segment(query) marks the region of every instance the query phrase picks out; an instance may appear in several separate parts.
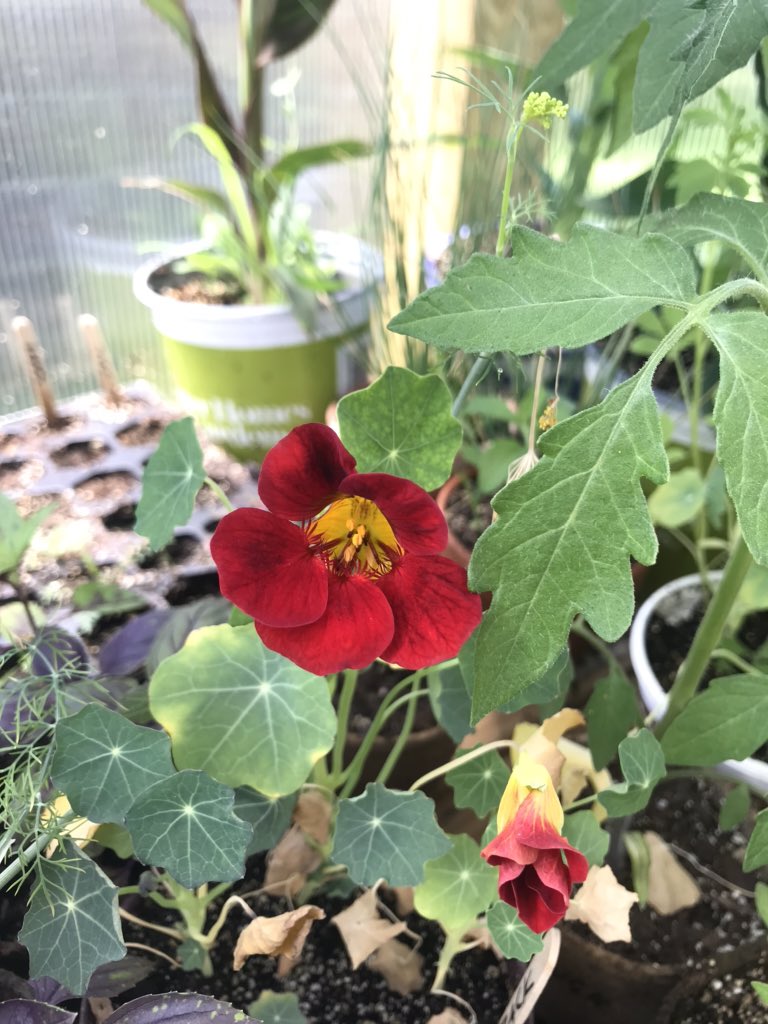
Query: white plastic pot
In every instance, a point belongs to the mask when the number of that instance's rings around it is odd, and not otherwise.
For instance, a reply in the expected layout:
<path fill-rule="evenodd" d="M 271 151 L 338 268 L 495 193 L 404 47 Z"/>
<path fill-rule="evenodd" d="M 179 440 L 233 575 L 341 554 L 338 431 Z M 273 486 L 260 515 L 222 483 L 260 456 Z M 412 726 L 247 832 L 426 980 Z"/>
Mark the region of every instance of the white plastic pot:
<path fill-rule="evenodd" d="M 701 590 L 701 578 L 697 572 L 669 582 L 651 595 L 637 611 L 629 635 L 629 654 L 644 705 L 654 720 L 659 720 L 667 709 L 668 695 L 661 685 L 651 665 L 647 652 L 646 639 L 649 624 L 657 610 L 663 610 L 664 602 L 672 602 L 674 607 L 679 605 L 681 592 L 692 587 Z M 732 780 L 745 783 L 757 791 L 763 793 L 768 792 L 768 763 L 755 758 L 747 758 L 741 761 L 727 760 L 715 766 L 718 773 Z M 710 579 L 714 582 L 720 581 L 723 572 L 711 572 Z"/>

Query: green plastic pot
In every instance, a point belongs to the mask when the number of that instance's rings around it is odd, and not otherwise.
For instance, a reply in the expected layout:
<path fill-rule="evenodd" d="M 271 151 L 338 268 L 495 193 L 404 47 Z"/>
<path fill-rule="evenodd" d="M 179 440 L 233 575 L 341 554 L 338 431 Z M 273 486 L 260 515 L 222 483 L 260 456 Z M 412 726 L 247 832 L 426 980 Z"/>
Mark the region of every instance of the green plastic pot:
<path fill-rule="evenodd" d="M 152 287 L 152 276 L 169 264 L 199 250 L 199 244 L 180 248 L 143 264 L 133 277 L 134 294 L 151 311 L 153 323 L 161 337 L 165 356 L 180 406 L 193 417 L 209 438 L 241 460 L 261 460 L 266 452 L 295 426 L 305 422 L 322 421 L 327 407 L 337 396 L 337 364 L 340 347 L 367 333 L 373 284 L 380 275 L 379 261 L 372 248 L 349 236 L 318 231 L 315 241 L 321 254 L 330 258 L 346 285 L 325 305 L 319 305 L 311 335 L 287 305 L 214 305 L 181 301 L 161 294 Z"/>

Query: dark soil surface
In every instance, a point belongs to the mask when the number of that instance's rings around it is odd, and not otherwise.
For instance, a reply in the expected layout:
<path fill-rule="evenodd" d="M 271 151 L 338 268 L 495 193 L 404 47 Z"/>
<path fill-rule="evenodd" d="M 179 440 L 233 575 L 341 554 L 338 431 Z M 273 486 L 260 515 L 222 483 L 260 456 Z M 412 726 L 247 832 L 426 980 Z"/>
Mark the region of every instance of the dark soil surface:
<path fill-rule="evenodd" d="M 184 302 L 201 303 L 211 305 L 230 305 L 243 301 L 243 290 L 235 281 L 219 281 L 208 278 L 199 273 L 176 273 L 170 265 L 155 272 L 150 279 L 150 286 L 164 296 Z"/>
<path fill-rule="evenodd" d="M 359 734 L 366 732 L 379 708 L 383 700 L 395 684 L 409 675 L 407 671 L 394 669 L 382 662 L 374 662 L 370 667 L 362 671 L 359 678 L 352 704 L 350 716 L 350 731 Z M 424 697 L 417 700 L 417 708 L 413 727 L 414 731 L 430 728 L 436 724 L 428 699 Z M 402 705 L 385 723 L 381 734 L 385 737 L 395 737 L 400 734 L 408 705 Z"/>
<path fill-rule="evenodd" d="M 613 943 L 607 948 L 648 963 L 677 964 L 700 968 L 716 953 L 730 950 L 765 933 L 751 896 L 758 873 L 745 874 L 740 868 L 748 838 L 740 828 L 725 832 L 718 831 L 718 816 L 726 790 L 721 784 L 702 778 L 668 780 L 659 785 L 649 806 L 632 820 L 629 826 L 632 830 L 657 832 L 672 847 L 682 865 L 695 879 L 703 896 L 697 904 L 671 915 L 661 915 L 651 908 L 634 906 L 630 914 L 632 943 Z M 609 858 L 620 882 L 627 887 L 632 887 L 631 870 L 621 843 L 617 843 Z"/>
<path fill-rule="evenodd" d="M 138 446 L 158 442 L 168 422 L 154 418 L 147 421 L 138 423 L 119 431 L 116 436 L 123 445 L 130 446 Z"/>
<path fill-rule="evenodd" d="M 429 990 L 443 939 L 439 925 L 411 914 L 407 919 L 408 927 L 419 936 L 418 952 L 424 957 L 425 980 L 421 989 L 404 997 L 393 991 L 381 975 L 363 965 L 353 972 L 339 932 L 329 919 L 347 906 L 349 901 L 315 894 L 311 901 L 325 910 L 326 918 L 313 924 L 300 959 L 283 979 L 276 976 L 276 959 L 263 956 L 250 957 L 240 972 L 232 972 L 232 952 L 238 932 L 249 922 L 245 914 L 236 908 L 230 916 L 212 953 L 214 976 L 208 979 L 199 972 L 183 972 L 164 965 L 142 985 L 142 993 L 184 989 L 210 994 L 245 1009 L 265 990 L 297 993 L 301 1009 L 311 1024 L 426 1024 L 430 1017 L 453 1005 L 457 1010 L 459 1005 L 446 997 L 430 995 Z M 457 957 L 445 983 L 445 989 L 470 1003 L 482 1024 L 497 1024 L 510 997 L 501 965 L 492 952 L 477 949 Z M 259 915 L 273 916 L 293 908 L 284 900 L 264 893 L 248 899 L 249 906 Z M 125 924 L 125 940 L 143 942 L 174 954 L 174 947 L 156 932 L 140 931 Z M 253 858 L 249 865 L 251 877 L 237 886 L 240 892 L 252 892 L 260 883 L 263 858 Z M 148 905 L 133 912 L 167 925 L 175 923 L 167 912 Z M 405 941 L 413 948 L 417 943 L 406 936 Z M 136 992 L 120 998 L 129 999 L 140 993 Z"/>
<path fill-rule="evenodd" d="M 11 459 L 0 463 L 0 491 L 23 491 L 42 478 L 44 471 L 44 467 L 42 463 L 36 460 Z"/>
<path fill-rule="evenodd" d="M 67 468 L 88 466 L 100 461 L 109 450 L 102 440 L 94 439 L 73 442 L 58 450 L 51 453 L 50 458 L 56 465 Z"/>
<path fill-rule="evenodd" d="M 480 536 L 490 524 L 492 520 L 492 511 L 489 499 L 484 499 L 476 504 L 471 501 L 471 493 L 465 486 L 458 486 L 453 490 L 448 499 L 445 510 L 445 517 L 452 532 L 468 549 L 472 549 Z"/>
<path fill-rule="evenodd" d="M 768 1008 L 762 1002 L 750 983 L 754 981 L 768 982 L 768 951 L 752 967 L 711 979 L 702 990 L 682 1000 L 672 1015 L 671 1024 L 764 1024 L 768 1019 Z"/>

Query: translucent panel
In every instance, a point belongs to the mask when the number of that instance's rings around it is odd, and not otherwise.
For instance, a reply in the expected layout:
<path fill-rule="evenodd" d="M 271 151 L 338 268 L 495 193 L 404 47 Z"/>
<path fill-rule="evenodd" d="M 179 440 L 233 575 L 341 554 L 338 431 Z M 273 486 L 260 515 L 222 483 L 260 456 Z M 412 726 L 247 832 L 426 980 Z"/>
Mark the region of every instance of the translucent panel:
<path fill-rule="evenodd" d="M 18 314 L 29 316 L 37 327 L 57 396 L 64 398 L 94 387 L 95 380 L 76 328 L 77 314 L 91 312 L 100 319 L 121 378 L 143 377 L 163 385 L 162 359 L 147 314 L 132 298 L 130 277 L 144 254 L 196 236 L 196 215 L 184 202 L 152 191 L 123 187 L 123 180 L 159 174 L 215 185 L 215 174 L 198 144 L 187 138 L 174 142 L 175 132 L 196 117 L 192 63 L 180 40 L 138 0 L 0 0 L 0 415 L 28 406 L 33 401 L 10 337 L 10 321 Z M 327 24 L 308 45 L 270 69 L 270 83 L 295 67 L 302 72 L 296 88 L 297 118 L 286 117 L 283 101 L 269 96 L 266 133 L 278 143 L 299 141 L 303 145 L 344 137 L 371 138 L 378 129 L 374 112 L 385 67 L 387 0 L 339 0 Z M 369 163 L 360 161 L 353 165 L 316 172 L 301 184 L 301 195 L 312 207 L 314 224 L 354 232 L 364 217 L 368 196 Z M 233 88 L 237 4 L 230 0 L 188 0 L 205 44 L 231 95 Z"/>

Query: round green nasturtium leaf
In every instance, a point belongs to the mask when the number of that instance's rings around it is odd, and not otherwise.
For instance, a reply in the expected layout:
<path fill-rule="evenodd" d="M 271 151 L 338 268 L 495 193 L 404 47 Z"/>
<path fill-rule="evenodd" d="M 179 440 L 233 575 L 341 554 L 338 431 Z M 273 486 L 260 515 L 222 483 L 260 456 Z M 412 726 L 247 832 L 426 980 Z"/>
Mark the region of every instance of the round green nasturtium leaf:
<path fill-rule="evenodd" d="M 278 993 L 271 991 L 266 991 L 261 993 L 260 997 L 248 1007 L 248 1014 L 265 1024 L 307 1024 L 307 1019 L 300 1010 L 298 998 L 295 993 Z"/>
<path fill-rule="evenodd" d="M 98 704 L 91 704 L 72 716 L 60 720 L 56 728 L 52 776 L 54 783 L 67 797 L 74 811 L 94 822 L 122 822 L 134 799 L 155 783 L 174 774 L 175 769 L 171 760 L 169 739 L 166 734 L 155 729 L 135 725 L 120 714 L 109 710 Z"/>
<path fill-rule="evenodd" d="M 234 810 L 238 817 L 250 824 L 253 829 L 253 834 L 246 851 L 248 856 L 274 847 L 290 825 L 293 811 L 299 794 L 294 793 L 282 798 L 268 797 L 248 787 L 239 787 L 235 792 Z"/>
<path fill-rule="evenodd" d="M 150 682 L 150 707 L 153 715 L 171 736 L 175 763 L 180 768 L 196 768 L 233 787 L 247 785 L 272 798 L 295 792 L 306 779 L 313 766 L 333 746 L 336 730 L 336 719 L 325 679 L 306 672 L 282 656 L 266 649 L 252 626 L 232 627 L 226 624 L 195 630 L 179 652 L 161 663 Z"/>
<path fill-rule="evenodd" d="M 520 920 L 517 910 L 503 902 L 497 901 L 488 912 L 486 920 L 491 936 L 501 952 L 506 958 L 526 962 L 543 949 L 543 939 L 529 928 Z"/>
<path fill-rule="evenodd" d="M 601 866 L 608 851 L 610 840 L 608 833 L 601 827 L 593 813 L 588 810 L 566 814 L 563 829 L 563 835 L 571 845 L 585 856 L 590 865 Z"/>
<path fill-rule="evenodd" d="M 136 532 L 149 539 L 151 550 L 159 550 L 172 540 L 175 527 L 186 525 L 191 517 L 196 496 L 205 479 L 202 451 L 197 439 L 193 418 L 187 417 L 171 423 L 166 427 L 157 449 L 147 463 L 142 480 L 142 494 L 136 510 Z"/>
<path fill-rule="evenodd" d="M 423 881 L 414 888 L 414 908 L 424 917 L 438 921 L 447 932 L 458 931 L 470 925 L 478 915 L 484 912 L 497 896 L 498 871 L 483 860 L 478 845 L 467 835 L 458 835 L 452 837 L 452 848 L 442 856 L 426 863 Z"/>
<path fill-rule="evenodd" d="M 672 474 L 667 482 L 659 486 L 651 495 L 648 502 L 648 507 L 652 520 L 656 525 L 671 529 L 678 528 L 693 521 L 703 508 L 706 494 L 704 481 L 696 469 L 689 467 Z"/>
<path fill-rule="evenodd" d="M 252 837 L 252 828 L 234 813 L 234 792 L 202 772 L 185 770 L 154 785 L 137 799 L 126 816 L 126 826 L 131 836 L 136 857 L 145 864 L 164 868 L 183 886 L 193 889 L 209 881 L 232 881 L 243 877 L 246 849 Z"/>
<path fill-rule="evenodd" d="M 405 368 L 391 366 L 367 388 L 347 395 L 338 403 L 338 417 L 341 440 L 357 461 L 357 472 L 383 472 L 408 479 L 427 490 L 438 488 L 449 476 L 462 439 L 462 428 L 451 412 L 452 399 L 447 385 L 436 375 L 419 375 Z"/>
<path fill-rule="evenodd" d="M 379 783 L 369 783 L 361 796 L 340 800 L 331 860 L 347 867 L 350 877 L 360 885 L 373 885 L 380 877 L 393 886 L 415 885 L 423 879 L 425 861 L 441 856 L 450 848 L 450 840 L 436 824 L 433 801 L 420 792 L 391 791 Z"/>
<path fill-rule="evenodd" d="M 446 780 L 453 790 L 456 807 L 471 807 L 479 818 L 497 809 L 510 777 L 510 771 L 496 751 L 492 750 L 446 773 Z M 468 751 L 459 751 L 462 755 Z"/>
<path fill-rule="evenodd" d="M 37 869 L 39 884 L 35 887 L 18 940 L 29 949 L 31 978 L 52 977 L 76 995 L 84 993 L 91 974 L 100 965 L 122 959 L 126 953 L 118 913 L 117 890 L 97 865 L 74 844 L 65 840 L 51 858 L 39 858 Z"/>

